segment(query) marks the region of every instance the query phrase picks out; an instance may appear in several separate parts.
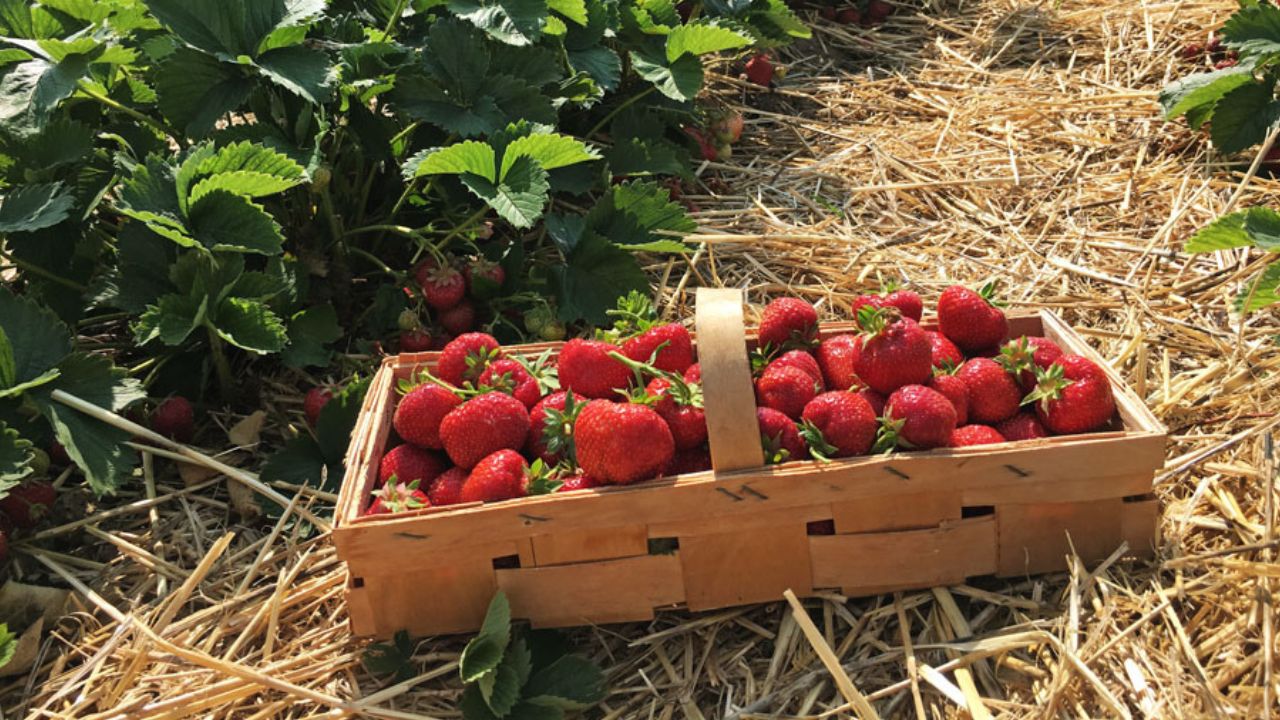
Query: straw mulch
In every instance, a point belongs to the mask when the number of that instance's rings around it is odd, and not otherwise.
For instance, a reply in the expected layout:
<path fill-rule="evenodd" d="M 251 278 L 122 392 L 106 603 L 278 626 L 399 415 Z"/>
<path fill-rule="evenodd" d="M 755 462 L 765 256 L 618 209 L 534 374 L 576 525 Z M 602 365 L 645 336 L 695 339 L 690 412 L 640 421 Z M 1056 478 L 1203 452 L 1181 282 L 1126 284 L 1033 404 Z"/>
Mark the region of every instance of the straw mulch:
<path fill-rule="evenodd" d="M 698 202 L 703 231 L 696 257 L 652 267 L 667 312 L 686 318 L 692 286 L 745 286 L 756 303 L 781 292 L 799 293 L 840 318 L 853 295 L 883 278 L 907 279 L 931 299 L 948 283 L 999 277 L 1013 307 L 1060 310 L 1124 375 L 1170 428 L 1168 462 L 1155 487 L 1164 508 L 1158 559 L 1151 564 L 1114 559 L 1064 574 L 863 599 L 811 599 L 802 617 L 786 602 L 706 614 L 664 613 L 651 623 L 576 630 L 571 637 L 608 670 L 610 694 L 590 716 L 665 718 L 854 716 L 849 700 L 865 694 L 881 717 L 1264 717 L 1277 696 L 1270 648 L 1275 647 L 1273 497 L 1262 491 L 1276 470 L 1264 457 L 1264 440 L 1277 426 L 1280 317 L 1272 310 L 1241 320 L 1229 312 L 1231 298 L 1265 259 L 1242 252 L 1192 258 L 1177 252 L 1189 233 L 1229 207 L 1263 204 L 1280 190 L 1280 181 L 1255 177 L 1237 194 L 1248 158 L 1218 158 L 1181 126 L 1159 121 L 1154 90 L 1179 73 L 1175 48 L 1221 23 L 1234 2 L 1021 2 L 986 0 L 905 8 L 878 32 L 820 25 L 813 39 L 784 54 L 790 73 L 775 94 L 749 93 L 727 73 L 715 85 L 718 100 L 740 106 L 748 119 L 747 137 L 731 164 L 704 166 Z M 458 639 L 425 639 L 416 646 L 414 679 L 399 684 L 370 677 L 360 666 L 362 645 L 345 630 L 341 567 L 325 538 L 297 542 L 284 527 L 238 526 L 220 476 L 186 489 L 169 460 L 156 459 L 154 501 L 139 492 L 76 527 L 50 530 L 48 536 L 85 532 L 115 546 L 93 559 L 23 549 L 16 566 L 25 576 L 75 586 L 80 610 L 54 627 L 34 672 L 7 682 L 0 699 L 15 714 L 36 717 L 303 717 L 331 710 L 380 717 L 456 717 Z M 296 397 L 269 398 L 269 427 L 300 408 Z M 825 642 L 839 659 L 833 674 L 814 649 Z M 245 450 L 235 460 L 247 468 L 257 462 Z"/>

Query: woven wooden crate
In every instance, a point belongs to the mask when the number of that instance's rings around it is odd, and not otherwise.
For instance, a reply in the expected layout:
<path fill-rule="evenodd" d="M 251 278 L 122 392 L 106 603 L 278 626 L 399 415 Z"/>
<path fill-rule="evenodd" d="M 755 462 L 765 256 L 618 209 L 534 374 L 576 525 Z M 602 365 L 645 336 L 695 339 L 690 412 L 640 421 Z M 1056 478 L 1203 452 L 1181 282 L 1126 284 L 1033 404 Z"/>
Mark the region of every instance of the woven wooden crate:
<path fill-rule="evenodd" d="M 1112 427 L 1098 433 L 968 448 L 763 466 L 746 350 L 755 340 L 744 328 L 740 292 L 703 290 L 698 294 L 697 335 L 714 471 L 665 478 L 632 486 L 586 490 L 493 503 L 431 508 L 397 515 L 362 516 L 389 434 L 397 396 L 396 381 L 436 362 L 437 353 L 388 357 L 374 379 L 354 433 L 335 519 L 334 542 L 348 569 L 347 600 L 354 634 L 385 638 L 404 628 L 416 635 L 466 632 L 478 629 L 490 597 L 501 588 L 509 597 L 514 615 L 545 627 L 647 620 L 659 609 L 682 606 L 696 611 L 779 599 L 786 588 L 802 596 L 827 588 L 852 596 L 962 582 L 977 575 L 1015 576 L 1061 569 L 1071 549 L 1087 560 L 1103 559 L 1126 541 L 1133 556 L 1151 555 L 1158 506 L 1150 494 L 1154 472 L 1164 463 L 1165 429 L 1113 372 L 1117 414 Z M 1046 312 L 1011 317 L 1011 335 L 1046 335 L 1068 350 L 1107 364 L 1056 316 Z M 534 355 L 559 348 L 555 343 L 510 347 L 507 352 Z M 833 519 L 836 535 L 810 535 L 807 523 Z M 823 336 L 850 331 L 850 323 L 832 323 L 822 327 Z"/>

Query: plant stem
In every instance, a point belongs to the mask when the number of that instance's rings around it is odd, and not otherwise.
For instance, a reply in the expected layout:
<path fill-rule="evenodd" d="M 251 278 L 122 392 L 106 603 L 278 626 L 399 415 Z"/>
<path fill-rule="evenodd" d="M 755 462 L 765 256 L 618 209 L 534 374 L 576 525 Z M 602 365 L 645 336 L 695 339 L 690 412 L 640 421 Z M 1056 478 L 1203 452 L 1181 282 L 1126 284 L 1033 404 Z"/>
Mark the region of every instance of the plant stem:
<path fill-rule="evenodd" d="M 163 122 L 122 104 L 107 96 L 99 93 L 89 88 L 81 81 L 77 86 L 78 90 L 85 95 L 113 109 L 123 113 L 169 137 L 181 146 L 186 144 L 184 137 L 180 132 Z"/>
<path fill-rule="evenodd" d="M 228 360 L 226 356 L 223 341 L 212 326 L 206 325 L 207 333 L 210 345 L 212 358 L 222 395 L 224 399 L 229 398 L 235 385 L 235 380 Z"/>
<path fill-rule="evenodd" d="M 392 30 L 402 14 L 407 4 L 407 0 L 398 0 L 397 4 L 383 32 L 384 38 L 389 37 Z"/>
<path fill-rule="evenodd" d="M 40 267 L 20 259 L 11 255 L 7 255 L 6 258 L 15 267 L 24 272 L 40 277 L 78 292 L 83 293 L 87 291 L 87 287 L 83 285 L 57 275 Z"/>
<path fill-rule="evenodd" d="M 361 257 L 367 260 L 385 273 L 394 277 L 398 274 L 380 259 L 376 256 L 358 247 L 348 247 L 348 252 Z"/>
<path fill-rule="evenodd" d="M 398 142 L 413 132 L 420 126 L 420 122 L 416 121 L 411 123 L 399 132 L 388 141 L 388 146 L 393 146 Z"/>
<path fill-rule="evenodd" d="M 651 86 L 634 95 L 618 105 L 603 118 L 589 131 L 583 136 L 589 139 L 598 132 L 623 110 L 643 98 L 656 89 L 655 86 Z"/>

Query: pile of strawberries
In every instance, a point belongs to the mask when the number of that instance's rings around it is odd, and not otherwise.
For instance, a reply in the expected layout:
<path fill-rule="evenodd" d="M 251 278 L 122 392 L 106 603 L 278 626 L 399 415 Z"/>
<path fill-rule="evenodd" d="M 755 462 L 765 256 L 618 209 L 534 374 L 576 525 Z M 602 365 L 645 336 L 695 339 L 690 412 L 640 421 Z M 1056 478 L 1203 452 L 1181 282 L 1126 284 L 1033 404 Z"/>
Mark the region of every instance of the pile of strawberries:
<path fill-rule="evenodd" d="M 1224 47 L 1220 37 L 1212 34 L 1206 44 L 1192 43 L 1184 46 L 1180 53 L 1182 59 L 1199 65 L 1206 63 L 1211 64 L 1216 71 L 1232 67 L 1239 63 L 1239 56 L 1237 52 Z"/>
<path fill-rule="evenodd" d="M 905 450 L 979 445 L 1093 431 L 1109 423 L 1115 411 L 1110 383 L 1104 370 L 1086 357 L 1068 354 L 1047 338 L 1023 336 L 1009 341 L 1007 317 L 990 299 L 990 285 L 980 293 L 959 285 L 944 290 L 937 306 L 938 332 L 918 325 L 924 306 L 918 293 L 905 290 L 857 297 L 852 307 L 861 333 L 835 335 L 819 340 L 816 309 L 804 300 L 783 297 L 768 304 L 761 319 L 755 359 L 757 414 L 769 462 L 812 457 L 823 459 Z"/>
<path fill-rule="evenodd" d="M 553 361 L 548 353 L 534 359 L 506 353 L 493 337 L 482 333 L 464 333 L 444 346 L 435 369 L 404 383 L 392 424 L 401 441 L 381 459 L 378 484 L 366 512 L 382 513 L 612 485 L 711 469 L 699 366 L 688 331 L 680 324 L 660 323 L 647 299 L 635 293 L 619 302 L 614 327 L 590 339 L 570 339 Z M 764 309 L 752 357 L 759 428 L 767 462 L 836 458 L 908 450 L 979 445 L 1093 431 L 1108 425 L 1115 412 L 1111 384 L 1103 369 L 1085 357 L 1070 354 L 1041 336 L 1009 339 L 1007 317 L 990 299 L 990 286 L 979 292 L 955 285 L 943 292 L 937 307 L 938 332 L 921 327 L 921 297 L 908 289 L 858 297 L 852 309 L 860 332 L 819 338 L 818 314 L 811 304 L 795 298 L 777 298 Z"/>
<path fill-rule="evenodd" d="M 416 304 L 414 308 L 404 310 L 399 317 L 399 344 L 401 352 L 418 352 L 441 348 L 448 339 L 469 332 L 476 326 L 478 314 L 484 303 L 497 296 L 507 276 L 502 266 L 480 255 L 463 262 L 460 270 L 449 258 L 428 259 L 415 266 L 413 273 L 415 287 L 405 289 Z M 539 324 L 525 318 L 531 333 L 547 339 L 562 339 L 563 328 L 548 311 Z"/>

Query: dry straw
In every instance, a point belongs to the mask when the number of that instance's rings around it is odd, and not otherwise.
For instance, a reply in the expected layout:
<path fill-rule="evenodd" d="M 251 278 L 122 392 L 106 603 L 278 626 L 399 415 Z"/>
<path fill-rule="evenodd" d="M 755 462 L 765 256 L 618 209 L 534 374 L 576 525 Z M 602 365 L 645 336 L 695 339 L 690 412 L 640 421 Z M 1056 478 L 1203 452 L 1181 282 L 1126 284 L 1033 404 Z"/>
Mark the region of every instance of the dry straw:
<path fill-rule="evenodd" d="M 1175 50 L 1223 21 L 1234 2 L 981 2 L 913 4 L 876 32 L 821 24 L 812 40 L 782 53 L 790 74 L 775 94 L 749 92 L 727 72 L 714 83 L 713 100 L 742 109 L 749 129 L 732 162 L 703 167 L 695 196 L 702 228 L 691 260 L 661 260 L 651 268 L 669 316 L 688 318 L 692 286 L 743 286 L 755 302 L 786 291 L 817 302 L 829 318 L 843 318 L 853 296 L 883 278 L 908 280 L 931 300 L 947 284 L 999 277 L 1014 308 L 1056 308 L 1102 351 L 1168 425 L 1173 436 L 1156 490 L 1164 506 L 1160 561 L 1139 567 L 1114 557 L 1091 568 L 1074 561 L 1071 573 L 850 600 L 838 596 L 702 614 L 665 613 L 649 624 L 576 629 L 573 639 L 608 670 L 610 695 L 591 715 L 608 718 L 907 717 L 1270 717 L 1276 701 L 1274 587 L 1274 464 L 1263 452 L 1280 408 L 1277 312 L 1259 312 L 1243 322 L 1229 311 L 1231 298 L 1263 261 L 1242 251 L 1192 258 L 1177 252 L 1188 234 L 1224 209 L 1273 202 L 1280 185 L 1264 171 L 1240 188 L 1251 158 L 1219 158 L 1182 127 L 1159 121 L 1154 91 L 1185 70 Z M 413 679 L 398 683 L 368 676 L 360 667 L 361 645 L 346 632 L 340 567 L 326 538 L 300 539 L 294 522 L 239 524 L 223 476 L 187 475 L 198 483 L 184 488 L 167 453 L 147 464 L 146 483 L 78 523 L 41 532 L 44 550 L 19 546 L 14 569 L 21 579 L 73 586 L 81 609 L 55 626 L 30 674 L 6 680 L 0 698 L 11 716 L 101 718 L 219 717 L 288 719 L 325 713 L 395 718 L 456 717 L 458 639 L 433 638 L 417 644 Z M 283 378 L 267 398 L 268 428 L 284 428 L 299 417 L 298 378 Z M 262 458 L 243 451 L 218 458 L 241 468 L 255 468 Z M 287 519 L 308 508 L 317 495 L 304 489 Z"/>

